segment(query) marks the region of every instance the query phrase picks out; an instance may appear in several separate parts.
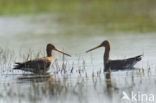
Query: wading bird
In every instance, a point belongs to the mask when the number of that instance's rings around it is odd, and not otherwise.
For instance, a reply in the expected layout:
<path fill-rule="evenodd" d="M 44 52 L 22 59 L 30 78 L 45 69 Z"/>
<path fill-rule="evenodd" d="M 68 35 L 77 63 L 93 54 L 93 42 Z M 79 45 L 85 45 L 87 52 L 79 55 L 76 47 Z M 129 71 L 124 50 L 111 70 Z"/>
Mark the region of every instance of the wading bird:
<path fill-rule="evenodd" d="M 59 52 L 65 55 L 70 56 L 69 54 L 63 52 L 63 51 L 56 49 L 54 45 L 50 44 L 47 44 L 46 50 L 47 54 L 47 57 L 45 57 L 37 59 L 24 62 L 20 63 L 22 62 L 18 62 L 14 63 L 16 64 L 14 68 L 13 69 L 21 70 L 26 71 L 32 72 L 35 73 L 44 73 L 49 70 L 49 68 L 53 60 L 52 50 L 58 51 Z"/>
<path fill-rule="evenodd" d="M 135 68 L 133 67 L 136 63 L 142 59 L 142 55 L 139 55 L 131 58 L 119 60 L 111 60 L 110 57 L 110 42 L 107 40 L 104 41 L 99 45 L 85 52 L 87 52 L 87 53 L 91 51 L 101 47 L 105 47 L 104 60 L 103 58 L 104 62 L 104 72 L 107 72 L 109 70 L 122 70 L 127 69 L 131 69 Z"/>

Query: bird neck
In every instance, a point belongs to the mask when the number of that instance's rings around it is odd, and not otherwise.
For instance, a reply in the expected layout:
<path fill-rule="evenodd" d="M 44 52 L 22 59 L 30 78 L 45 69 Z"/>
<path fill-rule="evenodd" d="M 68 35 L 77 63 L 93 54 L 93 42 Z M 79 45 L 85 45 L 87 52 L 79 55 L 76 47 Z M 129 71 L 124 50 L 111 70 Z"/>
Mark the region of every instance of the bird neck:
<path fill-rule="evenodd" d="M 104 60 L 104 66 L 106 66 L 107 61 L 108 63 L 110 52 L 110 45 L 109 44 L 106 46 L 105 47 Z"/>
<path fill-rule="evenodd" d="M 51 57 L 52 55 L 52 50 L 47 49 L 47 57 Z"/>

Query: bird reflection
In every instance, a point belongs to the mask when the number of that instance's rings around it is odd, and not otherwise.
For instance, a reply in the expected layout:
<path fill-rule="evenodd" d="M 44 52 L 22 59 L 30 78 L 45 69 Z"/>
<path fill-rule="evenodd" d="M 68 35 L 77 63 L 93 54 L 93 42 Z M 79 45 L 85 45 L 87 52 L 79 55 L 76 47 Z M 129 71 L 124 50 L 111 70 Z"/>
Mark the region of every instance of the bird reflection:
<path fill-rule="evenodd" d="M 112 99 L 112 94 L 113 96 L 112 92 L 113 94 L 112 86 L 111 73 L 112 72 L 106 72 L 105 74 L 105 78 L 106 82 L 105 80 L 106 84 L 106 92 L 108 97 L 111 103 Z"/>
<path fill-rule="evenodd" d="M 44 74 L 38 74 L 40 75 L 32 74 L 23 74 L 22 76 L 18 77 L 18 81 L 22 82 L 23 83 L 28 81 L 31 82 L 43 82 L 47 81 L 52 78 L 53 78 L 53 75 L 48 73 Z"/>

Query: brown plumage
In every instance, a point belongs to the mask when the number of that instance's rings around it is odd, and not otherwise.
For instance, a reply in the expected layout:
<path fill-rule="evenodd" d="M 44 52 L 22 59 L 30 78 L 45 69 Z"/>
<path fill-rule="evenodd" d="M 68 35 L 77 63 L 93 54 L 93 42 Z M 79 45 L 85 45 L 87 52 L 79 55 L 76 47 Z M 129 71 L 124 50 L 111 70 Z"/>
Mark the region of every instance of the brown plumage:
<path fill-rule="evenodd" d="M 35 73 L 44 73 L 49 70 L 49 68 L 53 60 L 52 51 L 53 50 L 57 51 L 65 55 L 70 56 L 69 54 L 63 52 L 63 51 L 56 49 L 54 45 L 50 44 L 47 44 L 46 50 L 47 54 L 47 57 L 45 57 L 37 59 L 24 62 L 20 63 L 21 62 L 14 63 L 17 65 L 12 69 L 24 70 L 22 71 L 27 71 Z"/>
<path fill-rule="evenodd" d="M 109 69 L 114 70 L 119 70 L 130 69 L 135 68 L 133 66 L 139 61 L 142 59 L 142 55 L 139 55 L 131 58 L 119 60 L 111 60 L 109 54 L 110 56 L 110 42 L 107 40 L 106 40 L 99 45 L 85 52 L 89 52 L 96 49 L 101 47 L 105 47 L 104 60 L 104 70 L 105 72 L 109 70 Z"/>

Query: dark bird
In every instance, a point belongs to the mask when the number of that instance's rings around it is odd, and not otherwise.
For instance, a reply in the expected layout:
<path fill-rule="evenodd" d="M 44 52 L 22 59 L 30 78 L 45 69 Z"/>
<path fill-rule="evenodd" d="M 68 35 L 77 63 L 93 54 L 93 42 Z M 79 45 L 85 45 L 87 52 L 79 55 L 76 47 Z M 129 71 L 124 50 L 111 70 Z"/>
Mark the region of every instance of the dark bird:
<path fill-rule="evenodd" d="M 104 41 L 99 45 L 85 52 L 87 52 L 87 53 L 91 51 L 101 47 L 105 47 L 105 51 L 104 55 L 103 59 L 104 57 L 103 61 L 104 59 L 104 72 L 107 72 L 109 70 L 120 70 L 129 69 L 133 69 L 135 64 L 141 60 L 142 59 L 142 55 L 139 55 L 131 58 L 118 60 L 111 60 L 110 57 L 110 42 L 107 40 Z"/>
<path fill-rule="evenodd" d="M 48 71 L 50 66 L 53 61 L 52 49 L 53 50 L 57 51 L 65 55 L 70 56 L 69 54 L 63 52 L 63 51 L 56 49 L 56 47 L 52 44 L 47 44 L 46 50 L 47 54 L 47 57 L 45 57 L 37 59 L 24 62 L 18 62 L 14 63 L 16 64 L 14 68 L 13 69 L 21 70 L 26 71 L 32 72 L 35 73 L 44 73 Z"/>

